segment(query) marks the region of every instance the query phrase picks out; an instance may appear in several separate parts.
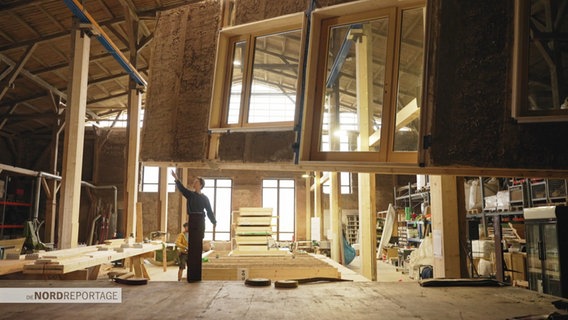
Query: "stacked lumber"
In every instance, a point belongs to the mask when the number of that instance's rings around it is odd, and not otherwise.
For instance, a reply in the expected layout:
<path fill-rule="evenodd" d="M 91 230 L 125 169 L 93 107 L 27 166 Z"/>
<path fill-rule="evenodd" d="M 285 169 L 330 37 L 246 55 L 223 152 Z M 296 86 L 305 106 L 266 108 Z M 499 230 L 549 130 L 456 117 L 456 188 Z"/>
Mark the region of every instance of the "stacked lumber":
<path fill-rule="evenodd" d="M 28 274 L 64 274 L 75 271 L 97 266 L 106 263 L 127 258 L 136 257 L 149 253 L 152 254 L 156 250 L 162 249 L 162 243 L 156 243 L 142 244 L 137 247 L 129 246 L 123 249 L 124 240 L 122 240 L 119 247 L 114 243 L 96 246 L 92 246 L 82 247 L 52 251 L 40 254 L 38 259 L 32 264 L 26 264 L 23 268 L 23 273 Z"/>
<path fill-rule="evenodd" d="M 239 256 L 242 255 L 283 255 L 288 254 L 279 250 L 270 248 L 270 241 L 273 241 L 272 234 L 272 208 L 252 208 L 247 207 L 238 209 L 240 210 L 233 213 L 236 223 L 234 227 L 234 240 L 236 247 L 231 253 L 231 255 Z"/>
<path fill-rule="evenodd" d="M 298 255 L 272 256 L 242 256 L 228 255 L 228 252 L 220 252 L 216 251 L 208 256 L 208 261 L 202 264 L 202 276 L 204 280 L 242 280 L 245 278 L 265 278 L 274 280 L 300 279 L 318 277 L 341 278 L 339 271 L 334 267 L 316 256 L 310 254 Z"/>

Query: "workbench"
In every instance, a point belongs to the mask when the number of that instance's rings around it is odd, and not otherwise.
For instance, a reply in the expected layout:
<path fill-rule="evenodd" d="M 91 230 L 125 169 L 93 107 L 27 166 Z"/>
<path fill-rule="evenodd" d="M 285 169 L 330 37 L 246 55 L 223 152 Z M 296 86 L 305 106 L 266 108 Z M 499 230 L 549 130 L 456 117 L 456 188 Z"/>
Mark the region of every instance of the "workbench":
<path fill-rule="evenodd" d="M 118 260 L 126 259 L 130 260 L 131 268 L 137 277 L 142 277 L 149 278 L 142 261 L 146 257 L 154 257 L 154 251 L 162 249 L 162 243 L 148 243 L 140 244 L 140 248 L 129 247 L 120 249 L 120 240 L 108 245 L 100 245 L 72 248 L 39 253 L 39 258 L 34 260 L 26 260 L 24 255 L 20 256 L 20 260 L 4 260 L 0 261 L 0 275 L 21 272 L 24 274 L 47 275 L 69 275 L 73 273 L 79 274 L 78 279 L 96 279 L 100 265 Z"/>

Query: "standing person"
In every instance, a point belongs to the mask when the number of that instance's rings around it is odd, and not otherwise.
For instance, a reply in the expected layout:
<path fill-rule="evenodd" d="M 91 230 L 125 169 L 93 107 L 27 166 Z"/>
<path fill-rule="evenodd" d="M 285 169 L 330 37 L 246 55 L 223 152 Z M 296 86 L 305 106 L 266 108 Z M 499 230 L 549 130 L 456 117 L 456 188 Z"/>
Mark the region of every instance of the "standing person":
<path fill-rule="evenodd" d="M 179 260 L 178 281 L 181 281 L 183 272 L 187 264 L 188 256 L 188 241 L 189 237 L 188 230 L 188 224 L 187 222 L 183 224 L 183 232 L 179 233 L 175 242 L 177 249 L 178 247 Z"/>
<path fill-rule="evenodd" d="M 187 200 L 187 208 L 189 227 L 189 242 L 188 265 L 188 271 L 187 282 L 201 281 L 201 258 L 205 228 L 205 213 L 215 228 L 216 222 L 215 215 L 211 207 L 208 197 L 201 192 L 205 184 L 204 180 L 199 177 L 194 179 L 191 186 L 193 190 L 188 189 L 182 184 L 174 170 L 170 171 L 175 180 L 175 183 L 178 189 Z"/>

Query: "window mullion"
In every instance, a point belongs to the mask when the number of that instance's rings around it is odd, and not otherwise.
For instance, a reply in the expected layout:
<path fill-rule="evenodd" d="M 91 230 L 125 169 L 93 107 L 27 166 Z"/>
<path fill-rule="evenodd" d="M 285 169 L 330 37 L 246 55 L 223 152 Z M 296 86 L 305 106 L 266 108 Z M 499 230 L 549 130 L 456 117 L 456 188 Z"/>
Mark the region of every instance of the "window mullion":
<path fill-rule="evenodd" d="M 247 41 L 246 61 L 245 66 L 245 73 L 243 79 L 243 89 L 241 102 L 240 123 L 241 126 L 247 126 L 248 122 L 250 99 L 251 88 L 253 80 L 252 77 L 253 73 L 254 57 L 255 52 L 254 52 L 256 37 L 249 35 Z"/>
<path fill-rule="evenodd" d="M 397 77 L 398 71 L 399 54 L 401 41 L 398 36 L 400 34 L 401 20 L 399 17 L 401 11 L 396 8 L 392 8 L 388 15 L 389 23 L 387 45 L 387 53 L 385 69 L 385 86 L 384 84 L 385 93 L 384 97 L 385 101 L 383 108 L 384 115 L 383 118 L 384 123 L 381 129 L 381 136 L 385 138 L 381 140 L 381 144 L 379 157 L 379 161 L 388 161 L 393 151 L 394 145 L 394 136 L 396 112 L 396 98 L 398 81 Z"/>

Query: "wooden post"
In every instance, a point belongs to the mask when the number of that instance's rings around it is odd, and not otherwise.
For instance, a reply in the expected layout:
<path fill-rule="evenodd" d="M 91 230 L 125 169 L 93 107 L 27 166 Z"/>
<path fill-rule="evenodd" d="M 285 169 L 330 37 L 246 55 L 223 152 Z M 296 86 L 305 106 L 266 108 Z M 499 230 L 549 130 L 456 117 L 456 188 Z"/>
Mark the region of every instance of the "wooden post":
<path fill-rule="evenodd" d="M 320 219 L 319 234 L 319 239 L 322 240 L 324 239 L 324 218 L 322 204 L 322 186 L 320 181 L 321 177 L 321 172 L 315 172 L 314 185 L 314 217 L 318 217 Z"/>
<path fill-rule="evenodd" d="M 365 24 L 363 28 L 362 33 L 356 43 L 356 69 L 358 116 L 359 133 L 358 142 L 358 151 L 364 152 L 369 151 L 370 145 L 369 138 L 373 131 L 372 114 L 372 91 L 373 87 L 372 80 L 372 56 L 371 35 L 372 33 L 370 24 Z M 375 175 L 370 173 L 358 173 L 358 194 L 360 249 L 361 267 L 362 275 L 372 280 L 376 280 L 376 219 L 374 219 L 376 207 L 375 189 Z"/>
<path fill-rule="evenodd" d="M 159 210 L 160 218 L 160 230 L 167 233 L 168 229 L 167 221 L 168 219 L 168 189 L 167 191 L 168 184 L 167 180 L 168 176 L 167 166 L 161 166 L 159 169 L 159 184 L 158 188 L 159 192 L 159 200 L 160 206 Z"/>
<path fill-rule="evenodd" d="M 494 236 L 495 256 L 496 280 L 504 283 L 504 271 L 502 239 L 502 235 L 501 216 L 497 216 L 499 215 L 493 217 Z"/>
<path fill-rule="evenodd" d="M 126 228 L 125 237 L 136 233 L 136 208 L 138 191 L 139 173 L 140 124 L 141 116 L 142 93 L 136 87 L 136 83 L 130 78 L 129 83 L 128 104 L 127 145 L 125 189 L 125 196 Z M 138 28 L 138 22 L 131 15 L 130 11 L 125 9 L 127 31 L 130 50 L 130 62 L 135 68 L 137 64 L 137 50 Z"/>
<path fill-rule="evenodd" d="M 62 180 L 59 213 L 59 231 L 58 248 L 72 248 L 78 245 L 80 199 L 81 189 L 82 165 L 84 142 L 84 129 L 86 109 L 88 68 L 89 64 L 90 38 L 81 30 L 75 27 L 72 32 L 73 46 L 73 59 L 71 67 L 71 77 L 69 91 L 69 99 L 66 110 L 65 132 L 63 157 Z"/>
<path fill-rule="evenodd" d="M 361 274 L 371 280 L 376 281 L 377 272 L 376 267 L 376 239 L 375 186 L 375 175 L 371 173 L 358 173 L 358 191 L 359 213 L 360 254 L 361 264 Z"/>
<path fill-rule="evenodd" d="M 305 238 L 308 242 L 312 240 L 311 235 L 311 220 L 312 216 L 311 189 L 311 184 L 312 180 L 311 177 L 305 179 Z"/>
<path fill-rule="evenodd" d="M 180 196 L 180 221 L 179 230 L 183 230 L 183 224 L 187 222 L 188 222 L 187 211 L 186 213 L 187 203 L 187 199 L 178 192 L 177 194 Z M 186 168 L 181 168 L 181 180 L 184 185 L 187 185 L 188 175 L 188 169 Z"/>
<path fill-rule="evenodd" d="M 59 182 L 54 179 L 50 179 L 47 181 L 49 192 L 46 193 L 45 216 L 45 241 L 49 243 L 55 243 L 55 227 L 57 208 L 57 194 L 59 191 Z M 58 125 L 53 129 L 50 161 L 51 173 L 58 175 L 57 171 L 59 143 L 59 137 L 64 125 L 57 120 Z"/>
<path fill-rule="evenodd" d="M 339 174 L 336 172 L 330 172 L 330 217 L 331 239 L 331 258 L 341 264 L 343 264 L 342 251 L 342 227 L 341 210 L 339 205 L 340 195 L 340 191 Z"/>
<path fill-rule="evenodd" d="M 459 242 L 458 209 L 458 205 L 457 184 L 455 176 L 430 176 L 431 207 L 432 215 L 432 228 L 433 238 L 434 264 L 433 269 L 435 278 L 459 278 L 461 274 Z"/>
<path fill-rule="evenodd" d="M 143 240 L 143 212 L 142 203 L 137 201 L 136 206 L 136 213 L 135 215 L 136 219 L 135 228 L 136 226 L 135 233 L 135 241 L 138 242 L 142 242 Z"/>

